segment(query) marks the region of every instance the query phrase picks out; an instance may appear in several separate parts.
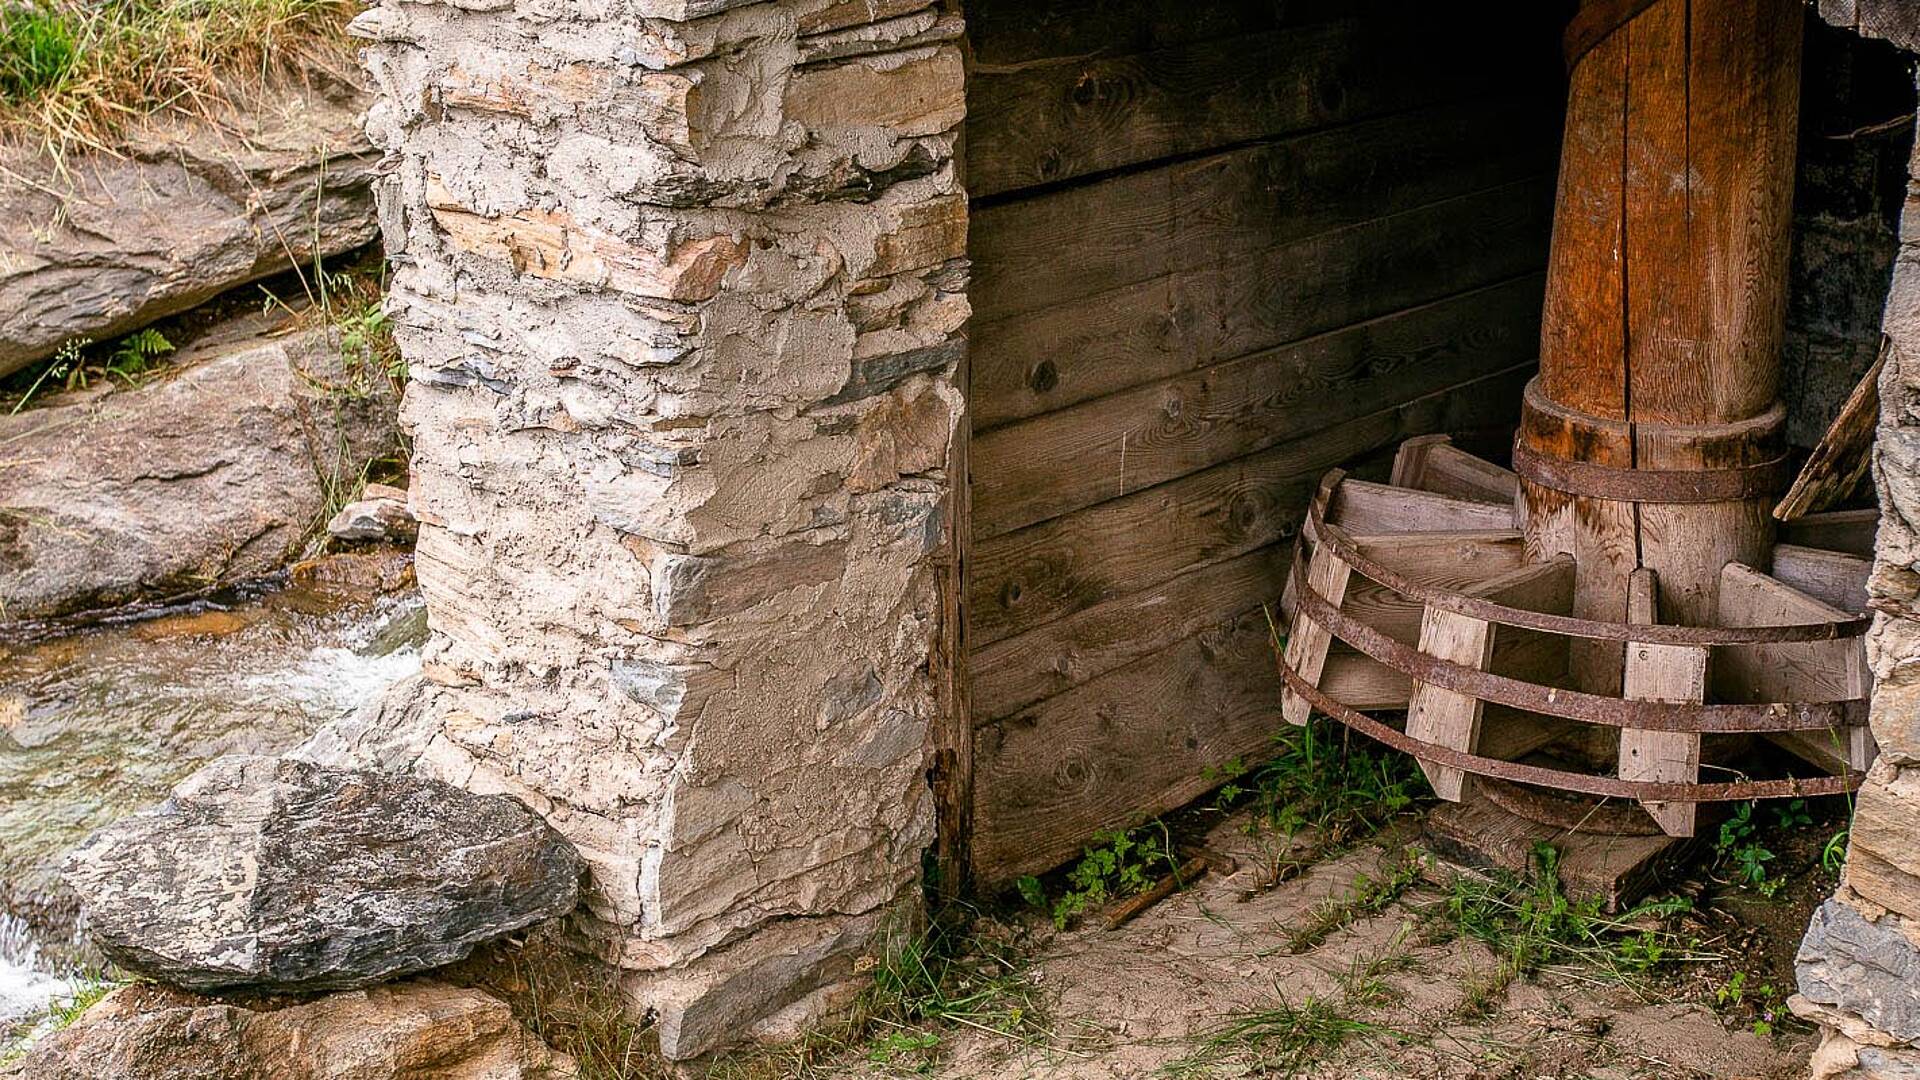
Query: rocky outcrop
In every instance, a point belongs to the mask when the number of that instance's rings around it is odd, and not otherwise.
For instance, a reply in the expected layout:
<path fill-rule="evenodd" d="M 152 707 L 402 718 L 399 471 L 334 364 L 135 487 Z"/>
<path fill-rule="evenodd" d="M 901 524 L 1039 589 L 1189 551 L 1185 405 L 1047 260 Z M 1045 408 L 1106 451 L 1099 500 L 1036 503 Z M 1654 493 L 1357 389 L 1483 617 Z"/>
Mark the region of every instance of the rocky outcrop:
<path fill-rule="evenodd" d="M 89 155 L 58 168 L 19 152 L 0 157 L 8 175 L 32 182 L 8 182 L 0 196 L 0 377 L 54 352 L 66 341 L 81 336 L 100 341 L 185 309 L 242 283 L 371 243 L 378 233 L 370 186 L 378 160 L 358 128 L 363 95 L 336 83 L 326 88 L 289 88 L 276 96 L 280 109 L 250 110 L 226 126 L 178 125 L 147 131 L 116 156 Z"/>
<path fill-rule="evenodd" d="M 196 990 L 243 987 L 280 992 L 359 987 L 464 959 L 480 943 L 573 910 L 583 866 L 571 847 L 526 806 L 509 797 L 471 794 L 436 781 L 339 769 L 268 757 L 238 756 L 217 760 L 180 784 L 164 804 L 99 830 L 72 853 L 65 876 L 81 898 L 90 935 L 106 957 L 130 971 Z"/>
<path fill-rule="evenodd" d="M 328 522 L 327 531 L 333 538 L 354 542 L 364 542 L 411 538 L 416 529 L 416 522 L 407 508 L 405 490 L 370 482 L 356 500 L 347 504 Z"/>
<path fill-rule="evenodd" d="M 353 482 L 366 462 L 398 446 L 391 391 L 383 374 L 348 370 L 331 333 L 325 328 L 292 331 L 245 318 L 180 351 L 166 373 L 150 383 L 0 417 L 0 621 L 34 618 L 264 574 L 281 568 L 317 527 L 330 489 Z"/>
<path fill-rule="evenodd" d="M 3 1080 L 565 1080 L 579 1075 L 572 1060 L 545 1047 L 512 1017 L 507 1005 L 478 991 L 420 981 L 328 996 L 309 1001 L 227 1002 L 145 984 L 116 990 L 64 1030 L 42 1039 L 25 1057 L 0 1070 Z"/>

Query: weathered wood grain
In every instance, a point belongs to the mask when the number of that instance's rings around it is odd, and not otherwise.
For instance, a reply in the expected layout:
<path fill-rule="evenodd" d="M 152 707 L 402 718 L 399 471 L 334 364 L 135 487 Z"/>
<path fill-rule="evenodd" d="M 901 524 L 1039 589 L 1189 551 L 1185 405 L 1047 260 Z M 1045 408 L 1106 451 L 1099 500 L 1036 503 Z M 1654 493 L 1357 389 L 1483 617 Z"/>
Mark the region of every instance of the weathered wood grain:
<path fill-rule="evenodd" d="M 1512 64 L 1475 63 L 1487 47 L 1461 49 L 1473 41 L 1456 32 L 1443 33 L 1451 47 L 1398 20 L 1351 18 L 1127 53 L 1110 50 L 1006 64 L 983 60 L 970 72 L 968 138 L 971 191 L 978 198 L 1313 128 L 1322 128 L 1491 92 L 1539 91 L 1527 97 L 1540 104 L 1557 103 L 1558 93 L 1544 67 L 1534 66 L 1532 81 L 1516 80 Z M 1525 138 L 1525 130 L 1550 132 L 1559 120 L 1552 110 L 1534 108 L 1516 132 L 1528 142 L 1550 142 L 1552 136 Z"/>
<path fill-rule="evenodd" d="M 1838 552 L 1783 543 L 1774 548 L 1771 576 L 1786 584 L 1839 610 L 1858 614 L 1868 610 L 1868 583 L 1872 569 L 1872 559 Z"/>
<path fill-rule="evenodd" d="M 1870 464 L 1872 443 L 1880 415 L 1878 384 L 1891 347 L 1891 338 L 1884 338 L 1879 354 L 1849 396 L 1817 444 L 1789 490 L 1772 511 L 1777 520 L 1790 520 L 1827 508 L 1847 498 L 1858 485 Z"/>
<path fill-rule="evenodd" d="M 1361 418 L 1159 486 L 976 543 L 968 586 L 969 632 L 980 647 L 1167 579 L 1194 568 L 1237 556 L 1293 535 L 1322 472 L 1339 462 L 1426 431 L 1476 427 L 1510 414 L 1515 397 L 1530 368 L 1522 367 Z"/>
<path fill-rule="evenodd" d="M 1285 644 L 1284 657 L 1287 666 L 1308 684 L 1317 687 L 1333 639 L 1327 627 L 1303 614 L 1291 623 Z M 1323 543 L 1312 554 L 1304 587 L 1336 610 L 1343 605 L 1346 589 L 1352 576 L 1352 568 Z M 1311 707 L 1305 698 L 1290 686 L 1282 685 L 1282 717 L 1295 726 L 1305 725 L 1311 714 Z"/>
<path fill-rule="evenodd" d="M 1542 174 L 1552 165 L 1537 139 L 1513 137 L 1523 111 L 1514 105 L 1470 103 L 1375 120 L 1211 155 L 974 211 L 970 224 L 970 253 L 975 263 L 970 298 L 986 318 L 1001 318 L 1056 305 L 1177 271 L 1228 265 L 1276 246 Z"/>
<path fill-rule="evenodd" d="M 1871 560 L 1874 552 L 1880 514 L 1876 508 L 1811 513 L 1780 524 L 1778 531 L 1778 542 L 1843 553 Z"/>
<path fill-rule="evenodd" d="M 1705 700 L 1709 651 L 1706 647 L 1659 645 L 1633 641 L 1625 649 L 1624 694 L 1629 699 L 1694 704 Z M 1696 782 L 1699 778 L 1701 738 L 1698 733 L 1648 731 L 1628 728 L 1620 731 L 1618 773 L 1622 779 L 1670 782 Z M 1629 620 L 1636 625 L 1656 625 L 1659 621 L 1654 572 L 1643 568 L 1629 576 Z M 1680 837 L 1694 836 L 1697 804 L 1645 801 L 1641 804 L 1666 835 Z"/>
<path fill-rule="evenodd" d="M 1864 695 L 1872 682 L 1862 638 L 1818 642 L 1716 648 L 1712 663 L 1711 684 L 1718 700 L 1733 702 L 1812 701 L 1844 700 Z M 1737 627 L 1842 620 L 1849 614 L 1740 563 L 1729 563 L 1722 571 L 1718 595 L 1717 624 Z M 1871 763 L 1874 743 L 1865 725 L 1834 732 L 1787 732 L 1768 736 L 1777 744 L 1832 772 L 1862 771 Z"/>
<path fill-rule="evenodd" d="M 1206 768 L 1237 756 L 1260 756 L 1279 728 L 1279 688 L 1264 616 L 1252 612 L 976 731 L 975 755 L 977 782 L 973 853 L 976 879 L 984 883 L 1008 881 L 1020 874 L 1044 870 L 1072 856 L 1093 832 L 1178 807 L 1211 787 Z"/>
<path fill-rule="evenodd" d="M 1489 320 L 1489 310 L 1529 290 L 1477 295 L 1474 302 L 1431 305 L 1119 392 L 982 433 L 975 440 L 974 522 L 978 536 L 992 536 L 1135 491 L 1472 379 L 1529 362 L 1536 350 L 1527 316 L 1508 310 Z"/>
<path fill-rule="evenodd" d="M 1347 480 L 1336 492 L 1327 519 L 1354 534 L 1425 533 L 1507 529 L 1513 523 L 1508 507 L 1357 480 Z"/>
<path fill-rule="evenodd" d="M 1390 216 L 1254 254 L 1240 261 L 1183 271 L 1024 315 L 1005 317 L 978 307 L 972 333 L 979 430 L 1063 407 L 1121 389 L 1427 304 L 1480 306 L 1488 324 L 1525 339 L 1536 331 L 1542 278 L 1535 276 L 1546 253 L 1550 184 L 1533 180 Z"/>
<path fill-rule="evenodd" d="M 1440 434 L 1406 440 L 1397 452 L 1390 482 L 1392 486 L 1417 489 L 1460 498 L 1512 506 L 1519 498 L 1519 478 L 1511 471 L 1454 447 L 1448 435 Z"/>
<path fill-rule="evenodd" d="M 1166 648 L 1217 623 L 1227 614 L 1237 616 L 1277 600 L 1291 559 L 1288 545 L 1276 544 L 1153 585 L 976 650 L 971 657 L 973 714 L 975 726 L 1004 716 Z"/>

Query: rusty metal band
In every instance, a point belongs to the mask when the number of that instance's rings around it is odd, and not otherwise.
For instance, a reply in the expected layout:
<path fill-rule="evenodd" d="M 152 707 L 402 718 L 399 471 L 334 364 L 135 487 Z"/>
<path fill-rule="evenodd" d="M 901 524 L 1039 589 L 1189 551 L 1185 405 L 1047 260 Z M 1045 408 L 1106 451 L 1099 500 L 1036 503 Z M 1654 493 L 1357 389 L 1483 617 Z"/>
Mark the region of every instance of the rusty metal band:
<path fill-rule="evenodd" d="M 1552 687 L 1499 675 L 1429 655 L 1339 611 L 1310 587 L 1295 562 L 1295 616 L 1311 620 L 1374 660 L 1415 680 L 1486 701 L 1530 712 L 1611 727 L 1652 731 L 1726 734 L 1789 731 L 1831 731 L 1864 723 L 1868 713 L 1866 699 L 1819 702 L 1784 702 L 1749 704 L 1695 704 L 1626 699 Z"/>
<path fill-rule="evenodd" d="M 1544 455 L 1516 442 L 1513 451 L 1513 470 L 1521 477 L 1540 486 L 1571 495 L 1634 503 L 1701 504 L 1772 498 L 1791 481 L 1794 471 L 1792 459 L 1784 455 L 1759 464 L 1721 469 L 1681 470 L 1624 469 L 1587 462 L 1569 461 Z"/>
<path fill-rule="evenodd" d="M 1288 688 L 1305 699 L 1312 708 L 1381 743 L 1433 764 L 1460 769 L 1472 774 L 1595 796 L 1662 802 L 1710 802 L 1831 795 L 1857 790 L 1865 774 L 1853 772 L 1838 776 L 1705 783 L 1699 782 L 1639 781 L 1548 768 L 1481 756 L 1418 740 L 1325 695 L 1279 659 L 1279 671 Z"/>
<path fill-rule="evenodd" d="M 1841 621 L 1754 627 L 1703 627 L 1668 625 L 1635 625 L 1599 621 L 1516 608 L 1413 580 L 1366 556 L 1340 527 L 1328 524 L 1318 513 L 1310 513 L 1306 533 L 1314 542 L 1327 545 L 1333 553 L 1356 572 L 1398 594 L 1436 608 L 1493 623 L 1588 639 L 1671 645 L 1719 646 L 1781 644 L 1826 641 L 1862 636 L 1870 626 L 1872 618 L 1863 616 Z"/>

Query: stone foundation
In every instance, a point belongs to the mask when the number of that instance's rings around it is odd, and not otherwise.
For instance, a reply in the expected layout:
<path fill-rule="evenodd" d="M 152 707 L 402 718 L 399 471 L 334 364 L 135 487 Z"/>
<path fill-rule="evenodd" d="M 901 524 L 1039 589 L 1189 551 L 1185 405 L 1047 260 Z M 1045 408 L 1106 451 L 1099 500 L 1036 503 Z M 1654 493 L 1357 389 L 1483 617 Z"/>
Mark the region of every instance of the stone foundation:
<path fill-rule="evenodd" d="M 1913 840 L 1920 832 L 1920 185 L 1911 184 L 1883 326 L 1893 345 L 1880 385 L 1882 411 L 1873 468 L 1883 513 L 1870 588 L 1876 618 L 1868 649 L 1876 680 L 1870 721 L 1882 753 L 1858 795 L 1844 878 L 1840 892 L 1817 912 L 1798 956 L 1798 996 L 1791 1002 L 1796 1013 L 1823 1026 L 1823 1041 L 1813 1061 L 1815 1080 L 1887 1080 L 1920 1077 L 1920 848 Z M 1920 52 L 1920 8 L 1903 0 L 1821 0 L 1820 12 L 1829 22 Z M 1920 157 L 1911 172 L 1920 179 Z"/>
<path fill-rule="evenodd" d="M 967 316 L 966 205 L 953 158 L 964 107 L 959 18 L 921 0 L 629 0 L 623 3 L 383 0 L 354 21 L 380 94 L 368 127 L 387 157 L 380 216 L 395 270 L 391 308 L 412 377 L 403 415 L 415 441 L 411 503 L 422 524 L 417 564 L 433 627 L 423 679 L 385 711 L 425 725 L 399 755 L 419 770 L 475 790 L 510 792 L 536 807 L 586 855 L 591 879 L 578 944 L 625 970 L 635 1007 L 657 1014 L 667 1055 L 691 1058 L 734 1040 L 764 1016 L 830 1007 L 874 937 L 915 897 L 935 817 L 926 777 L 949 495 L 947 456 L 963 406 L 955 381 Z"/>

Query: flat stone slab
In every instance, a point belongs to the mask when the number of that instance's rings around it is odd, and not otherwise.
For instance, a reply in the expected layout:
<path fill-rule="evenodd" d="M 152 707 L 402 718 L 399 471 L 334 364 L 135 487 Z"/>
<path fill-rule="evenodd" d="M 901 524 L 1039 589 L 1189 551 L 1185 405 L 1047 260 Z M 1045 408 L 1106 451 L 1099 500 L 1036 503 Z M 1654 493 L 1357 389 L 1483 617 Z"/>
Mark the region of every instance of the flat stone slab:
<path fill-rule="evenodd" d="M 0 1068 L 0 1080 L 400 1080 L 570 1080 L 579 1074 L 574 1061 L 547 1048 L 513 1018 L 506 1004 L 479 991 L 416 980 L 395 986 L 327 995 L 310 1001 L 266 1000 L 231 1003 L 146 984 L 116 990 L 65 1029 L 38 1042 L 22 1059 Z"/>
<path fill-rule="evenodd" d="M 128 970 L 195 991 L 244 988 L 291 992 L 360 987 L 461 960 L 481 943 L 573 911 L 584 866 L 576 852 L 534 812 L 512 797 L 469 793 L 437 781 L 257 756 L 219 758 L 180 784 L 165 802 L 98 831 L 71 854 L 65 876 L 82 900 L 88 932 L 106 957 Z"/>

